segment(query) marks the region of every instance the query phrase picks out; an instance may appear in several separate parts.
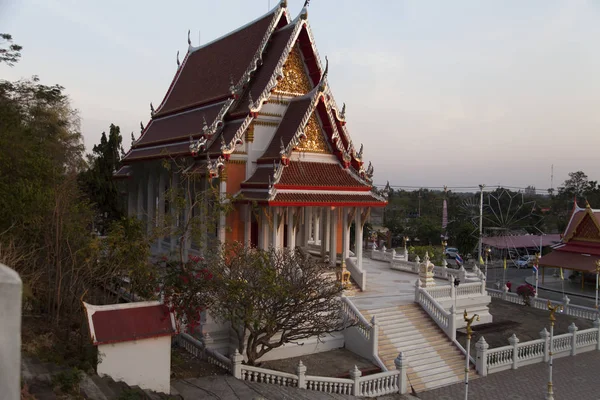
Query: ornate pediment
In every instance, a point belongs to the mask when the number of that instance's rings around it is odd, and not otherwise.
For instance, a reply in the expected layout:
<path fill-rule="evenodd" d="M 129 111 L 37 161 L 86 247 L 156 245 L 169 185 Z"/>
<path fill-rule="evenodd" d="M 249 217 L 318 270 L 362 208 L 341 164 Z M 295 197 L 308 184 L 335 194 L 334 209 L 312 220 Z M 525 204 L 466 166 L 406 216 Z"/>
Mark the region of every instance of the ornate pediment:
<path fill-rule="evenodd" d="M 276 87 L 275 93 L 291 95 L 303 95 L 312 90 L 312 86 L 306 72 L 303 60 L 297 45 L 296 44 L 290 53 L 283 68 L 283 77 Z"/>
<path fill-rule="evenodd" d="M 577 226 L 574 230 L 572 236 L 567 239 L 570 240 L 576 240 L 587 241 L 600 242 L 600 228 L 598 222 L 592 212 L 587 212 L 586 209 L 586 213 L 581 220 Z"/>
<path fill-rule="evenodd" d="M 295 149 L 302 152 L 325 153 L 330 153 L 330 150 L 327 144 L 325 136 L 318 122 L 315 114 L 313 113 L 309 119 L 304 130 L 304 134 L 300 142 Z"/>

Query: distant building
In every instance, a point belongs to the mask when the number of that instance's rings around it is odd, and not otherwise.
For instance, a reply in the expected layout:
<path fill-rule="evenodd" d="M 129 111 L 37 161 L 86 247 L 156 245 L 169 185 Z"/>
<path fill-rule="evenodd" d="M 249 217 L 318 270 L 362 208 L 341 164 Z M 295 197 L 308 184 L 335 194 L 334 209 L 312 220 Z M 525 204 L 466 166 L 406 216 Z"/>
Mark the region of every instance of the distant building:
<path fill-rule="evenodd" d="M 136 385 L 143 389 L 147 389 L 168 394 L 170 390 L 171 338 L 176 332 L 175 318 L 165 305 L 155 301 L 99 306 L 84 303 L 92 342 L 98 347 L 99 362 L 96 371 L 100 375 L 108 375 L 116 381 L 122 381 L 131 386 Z"/>

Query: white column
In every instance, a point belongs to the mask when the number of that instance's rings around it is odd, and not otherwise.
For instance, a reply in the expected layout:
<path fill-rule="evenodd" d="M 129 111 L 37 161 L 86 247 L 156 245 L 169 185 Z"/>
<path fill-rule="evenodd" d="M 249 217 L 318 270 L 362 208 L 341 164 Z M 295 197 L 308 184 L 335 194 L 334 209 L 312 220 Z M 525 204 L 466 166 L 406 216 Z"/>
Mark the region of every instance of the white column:
<path fill-rule="evenodd" d="M 348 218 L 348 213 L 346 208 L 341 208 L 342 218 L 342 250 L 341 255 L 342 261 L 341 259 L 342 264 L 345 264 L 345 262 L 348 257 L 348 240 L 349 238 L 347 234 L 348 232 L 347 226 Z"/>
<path fill-rule="evenodd" d="M 330 216 L 331 214 L 330 221 L 330 251 L 329 249 L 330 255 L 330 265 L 335 267 L 337 259 L 337 232 L 338 214 L 339 210 L 335 208 L 329 211 Z"/>
<path fill-rule="evenodd" d="M 294 217 L 294 207 L 288 207 L 287 210 L 287 247 L 292 250 L 295 248 L 295 240 Z"/>
<path fill-rule="evenodd" d="M 147 178 L 147 229 L 148 233 L 152 233 L 153 229 L 155 226 L 155 206 L 156 202 L 155 191 L 154 175 L 149 171 Z"/>
<path fill-rule="evenodd" d="M 128 208 L 127 212 L 128 211 L 127 215 L 131 218 L 137 215 L 137 211 L 136 207 L 137 203 L 137 186 L 132 177 L 130 182 L 128 182 L 128 202 L 127 206 Z"/>
<path fill-rule="evenodd" d="M 143 220 L 144 216 L 144 183 L 142 178 L 140 178 L 140 179 L 137 183 L 137 208 L 136 206 L 137 217 L 139 220 Z"/>
<path fill-rule="evenodd" d="M 164 223 L 165 201 L 165 195 L 166 185 L 165 172 L 161 171 L 160 173 L 158 187 L 158 210 L 157 217 L 159 230 L 158 243 L 158 250 L 161 251 L 162 249 L 162 242 L 165 235 L 163 230 L 164 228 Z"/>
<path fill-rule="evenodd" d="M 171 222 L 170 245 L 170 249 L 172 252 L 176 250 L 177 246 L 178 226 L 178 219 L 179 213 L 175 206 L 177 195 L 179 188 L 179 177 L 176 171 L 172 171 L 170 188 L 171 192 L 169 209 L 171 216 Z"/>
<path fill-rule="evenodd" d="M 218 238 L 221 243 L 225 243 L 226 237 L 226 217 L 223 211 L 220 214 L 219 221 L 218 234 Z M 227 183 L 226 179 L 220 179 L 220 200 L 221 202 L 225 201 L 226 197 Z"/>
<path fill-rule="evenodd" d="M 252 217 L 252 213 L 251 204 L 246 204 L 245 207 L 244 231 L 244 242 L 245 246 L 250 247 L 251 245 L 251 233 Z"/>
<path fill-rule="evenodd" d="M 313 224 L 314 228 L 314 232 L 313 236 L 315 244 L 316 246 L 320 239 L 320 227 L 321 223 L 320 218 L 320 210 L 317 206 L 317 208 L 314 208 L 313 216 L 314 220 Z"/>
<path fill-rule="evenodd" d="M 308 207 L 304 208 L 304 227 L 303 225 L 304 230 L 303 245 L 304 247 L 308 246 L 308 243 L 311 238 L 312 226 L 312 207 Z"/>
<path fill-rule="evenodd" d="M 320 241 L 321 259 L 324 260 L 326 255 L 327 249 L 327 240 L 326 242 L 327 232 L 326 228 L 327 220 L 325 211 L 322 207 L 319 209 L 320 215 L 320 232 L 321 236 Z"/>
<path fill-rule="evenodd" d="M 273 207 L 273 213 L 272 220 L 273 224 L 272 231 L 272 235 L 271 244 L 274 249 L 278 249 L 278 222 L 279 224 L 278 217 L 278 207 Z"/>
<path fill-rule="evenodd" d="M 0 319 L 2 322 L 0 325 L 0 346 L 1 350 L 0 363 L 0 390 L 4 399 L 11 400 L 20 400 L 21 380 L 21 336 L 22 294 L 22 282 L 17 272 L 0 263 Z"/>
<path fill-rule="evenodd" d="M 362 221 L 362 217 L 361 213 L 363 208 L 357 208 L 355 218 L 355 243 L 357 262 L 357 266 L 359 270 L 362 270 L 363 262 L 362 258 L 363 248 L 363 238 Z"/>
<path fill-rule="evenodd" d="M 323 208 L 322 217 L 324 221 L 323 237 L 324 241 L 324 247 L 325 249 L 329 249 L 330 244 L 331 226 L 331 215 L 330 210 L 327 206 L 326 208 Z"/>

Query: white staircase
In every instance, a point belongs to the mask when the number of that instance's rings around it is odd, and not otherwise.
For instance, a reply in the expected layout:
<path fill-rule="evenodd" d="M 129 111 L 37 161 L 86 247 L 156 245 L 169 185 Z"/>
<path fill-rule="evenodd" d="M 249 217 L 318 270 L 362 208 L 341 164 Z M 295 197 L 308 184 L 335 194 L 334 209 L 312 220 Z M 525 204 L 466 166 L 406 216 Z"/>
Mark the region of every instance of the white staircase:
<path fill-rule="evenodd" d="M 408 361 L 408 373 L 409 382 L 415 390 L 419 392 L 459 382 L 464 380 L 465 357 L 445 334 L 416 303 L 394 307 L 377 309 L 366 311 L 361 311 L 369 321 L 374 315 L 379 328 L 378 354 L 381 360 L 389 370 L 395 369 L 394 360 L 401 351 Z M 476 377 L 474 370 L 470 370 L 470 380 Z"/>

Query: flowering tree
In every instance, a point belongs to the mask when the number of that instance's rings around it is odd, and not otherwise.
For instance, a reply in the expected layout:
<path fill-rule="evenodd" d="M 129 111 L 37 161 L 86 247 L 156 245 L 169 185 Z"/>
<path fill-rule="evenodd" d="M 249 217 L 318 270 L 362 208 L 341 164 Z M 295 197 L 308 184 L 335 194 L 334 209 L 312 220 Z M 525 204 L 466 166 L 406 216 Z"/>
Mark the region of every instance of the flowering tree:
<path fill-rule="evenodd" d="M 239 243 L 221 247 L 221 252 L 215 252 L 216 257 L 208 264 L 208 269 L 215 274 L 211 292 L 212 299 L 211 314 L 220 321 L 230 323 L 238 338 L 238 349 L 241 354 L 246 353 L 248 364 L 253 365 L 268 352 L 287 343 L 297 342 L 314 336 L 319 337 L 346 328 L 349 323 L 341 319 L 339 297 L 342 293 L 343 287 L 334 278 L 326 279 L 323 274 L 328 268 L 316 260 L 299 252 L 272 249 L 265 251 L 246 247 Z"/>

